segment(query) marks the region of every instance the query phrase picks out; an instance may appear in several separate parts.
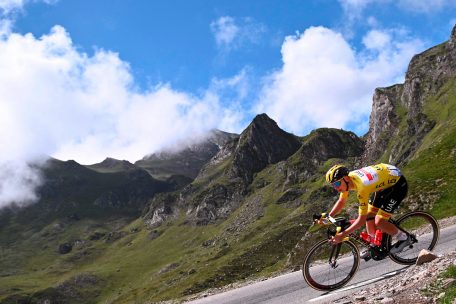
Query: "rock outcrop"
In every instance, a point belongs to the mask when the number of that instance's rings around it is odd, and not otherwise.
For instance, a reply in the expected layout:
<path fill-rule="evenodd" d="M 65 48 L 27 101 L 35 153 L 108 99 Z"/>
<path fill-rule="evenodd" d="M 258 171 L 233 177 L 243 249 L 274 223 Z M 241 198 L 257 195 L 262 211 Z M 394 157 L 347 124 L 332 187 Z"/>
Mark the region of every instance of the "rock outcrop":
<path fill-rule="evenodd" d="M 407 71 L 404 84 L 398 84 L 390 87 L 376 89 L 373 99 L 373 103 L 368 132 L 366 136 L 366 148 L 363 157 L 363 163 L 369 163 L 383 157 L 385 161 L 395 164 L 401 164 L 406 163 L 420 145 L 425 135 L 434 127 L 435 123 L 423 112 L 423 106 L 430 97 L 436 94 L 447 81 L 456 75 L 456 26 L 449 40 L 413 57 Z M 400 137 L 404 140 L 390 143 L 390 139 Z"/>
<path fill-rule="evenodd" d="M 267 166 L 285 160 L 299 149 L 301 145 L 299 138 L 280 129 L 275 122 L 264 113 L 255 117 L 251 124 L 244 130 L 239 138 L 227 142 L 201 171 L 195 180 L 195 184 L 189 185 L 178 194 L 174 195 L 162 195 L 155 198 L 143 215 L 149 227 L 156 227 L 168 219 L 176 217 L 180 209 L 185 211 L 188 223 L 199 225 L 204 225 L 216 222 L 227 217 L 242 204 L 247 194 L 247 187 L 252 181 L 255 173 L 259 172 Z M 226 166 L 219 168 L 220 163 L 228 161 Z M 215 175 L 210 175 L 211 171 L 216 171 Z M 201 183 L 205 185 L 197 186 Z"/>
<path fill-rule="evenodd" d="M 332 158 L 340 159 L 349 166 L 348 159 L 361 156 L 364 150 L 364 141 L 352 132 L 336 129 L 322 128 L 312 131 L 309 135 L 304 138 L 302 146 L 294 155 L 294 159 L 287 162 L 287 174 L 285 186 L 287 186 L 303 182 L 315 174 L 325 161 Z"/>
<path fill-rule="evenodd" d="M 234 178 L 239 177 L 243 179 L 246 183 L 250 183 L 253 178 L 253 174 L 260 171 L 268 165 L 273 164 L 286 159 L 297 151 L 301 145 L 300 141 L 296 136 L 286 132 L 279 128 L 277 124 L 264 113 L 255 117 L 252 122 L 242 133 L 234 153 L 233 165 L 230 170 L 229 175 Z"/>

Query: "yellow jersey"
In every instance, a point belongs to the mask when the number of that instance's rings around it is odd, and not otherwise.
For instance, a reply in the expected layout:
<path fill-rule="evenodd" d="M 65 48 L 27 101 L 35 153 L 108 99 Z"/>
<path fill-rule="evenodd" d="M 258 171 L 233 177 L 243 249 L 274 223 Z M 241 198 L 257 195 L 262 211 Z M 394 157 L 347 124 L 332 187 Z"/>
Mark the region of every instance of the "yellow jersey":
<path fill-rule="evenodd" d="M 399 169 L 392 165 L 382 163 L 382 164 L 373 165 L 349 172 L 349 176 L 352 180 L 355 188 L 353 191 L 357 191 L 357 196 L 359 203 L 359 215 L 366 215 L 368 212 L 368 204 L 371 193 L 377 192 L 388 188 L 396 184 L 399 179 L 402 175 Z M 347 199 L 349 195 L 349 191 L 340 192 L 340 198 Z"/>

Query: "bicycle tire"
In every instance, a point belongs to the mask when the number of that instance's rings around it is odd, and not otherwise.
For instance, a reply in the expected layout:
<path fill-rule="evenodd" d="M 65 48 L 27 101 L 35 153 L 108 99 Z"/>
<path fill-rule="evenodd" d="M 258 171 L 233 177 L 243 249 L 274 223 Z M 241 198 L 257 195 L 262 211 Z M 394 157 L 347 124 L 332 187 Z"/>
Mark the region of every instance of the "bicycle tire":
<path fill-rule="evenodd" d="M 402 229 L 413 235 L 416 241 L 411 245 L 400 252 L 395 254 L 390 253 L 389 256 L 393 261 L 400 264 L 409 265 L 415 264 L 419 254 L 422 249 L 425 249 L 430 251 L 434 249 L 439 238 L 440 232 L 439 225 L 435 218 L 430 213 L 419 211 L 413 211 L 405 214 L 395 221 L 395 224 Z M 392 237 L 388 235 L 387 244 L 388 251 L 392 245 Z"/>
<path fill-rule="evenodd" d="M 306 255 L 303 265 L 302 270 L 304 278 L 308 285 L 317 290 L 329 291 L 337 289 L 343 286 L 349 282 L 355 274 L 359 266 L 360 260 L 360 255 L 357 246 L 350 240 L 339 243 L 340 247 L 341 256 L 337 258 L 339 264 L 335 267 L 331 266 L 328 258 L 327 265 L 322 257 L 331 256 L 330 252 L 335 249 L 337 245 L 333 245 L 326 240 L 322 240 L 313 246 Z M 332 283 L 328 282 L 333 279 Z"/>

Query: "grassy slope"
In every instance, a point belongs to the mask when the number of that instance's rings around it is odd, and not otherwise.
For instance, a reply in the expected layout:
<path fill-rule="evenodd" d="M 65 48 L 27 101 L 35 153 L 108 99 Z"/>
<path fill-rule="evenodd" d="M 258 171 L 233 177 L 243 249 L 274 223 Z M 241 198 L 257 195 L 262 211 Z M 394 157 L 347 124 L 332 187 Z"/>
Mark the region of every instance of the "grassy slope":
<path fill-rule="evenodd" d="M 142 301 L 175 298 L 183 295 L 186 290 L 202 290 L 210 286 L 220 286 L 250 276 L 252 272 L 264 274 L 282 267 L 287 253 L 295 243 L 296 237 L 287 237 L 287 232 L 293 234 L 297 226 L 301 235 L 305 229 L 297 224 L 299 212 L 293 214 L 293 209 L 274 203 L 282 194 L 277 188 L 281 178 L 279 175 L 264 173 L 257 178 L 267 179 L 270 184 L 254 194 L 266 198 L 262 204 L 265 208 L 264 215 L 257 221 L 252 224 L 241 234 L 232 237 L 226 230 L 238 216 L 240 210 L 235 212 L 228 220 L 220 224 L 201 227 L 190 227 L 182 224 L 184 218 L 156 229 L 161 235 L 152 241 L 148 239 L 149 230 L 143 229 L 141 221 L 134 222 L 130 225 L 141 227 L 141 231 L 130 234 L 130 227 L 126 226 L 122 229 L 128 235 L 109 245 L 104 240 L 90 241 L 88 236 L 95 231 L 107 232 L 112 231 L 112 227 L 92 229 L 90 223 L 83 221 L 73 223 L 62 232 L 55 232 L 52 224 L 40 231 L 26 237 L 24 242 L 20 242 L 0 259 L 2 267 L 10 268 L 14 252 L 21 252 L 21 257 L 26 260 L 19 263 L 17 275 L 0 277 L 0 297 L 12 293 L 32 293 L 60 283 L 79 273 L 92 273 L 109 282 L 98 300 L 128 303 L 135 300 Z M 65 256 L 57 253 L 58 244 L 67 240 L 81 239 L 86 243 Z M 278 239 L 291 240 L 285 247 L 275 246 L 279 252 L 271 252 L 270 247 L 277 243 Z M 203 247 L 202 242 L 219 237 L 224 239 L 214 245 Z M 34 255 L 35 248 L 41 248 L 45 243 L 47 248 Z M 249 265 L 242 271 L 236 268 L 239 263 Z M 77 258 L 82 252 L 90 252 L 81 258 Z M 273 165 L 271 172 L 277 172 Z M 165 271 L 167 265 L 174 265 Z M 255 248 L 253 255 L 248 252 Z M 31 252 L 22 252 L 27 248 Z M 255 258 L 256 264 L 250 263 Z M 219 277 L 223 271 L 224 277 Z M 256 268 L 253 272 L 250 267 Z"/>
<path fill-rule="evenodd" d="M 407 177 L 412 188 L 413 197 L 425 208 L 431 208 L 433 214 L 440 218 L 450 216 L 456 214 L 456 204 L 454 204 L 456 197 L 456 85 L 456 81 L 454 78 L 441 88 L 437 94 L 429 99 L 425 105 L 424 112 L 432 119 L 436 121 L 436 125 L 433 129 L 425 138 L 420 148 L 404 170 Z M 425 195 L 420 197 L 419 193 Z"/>

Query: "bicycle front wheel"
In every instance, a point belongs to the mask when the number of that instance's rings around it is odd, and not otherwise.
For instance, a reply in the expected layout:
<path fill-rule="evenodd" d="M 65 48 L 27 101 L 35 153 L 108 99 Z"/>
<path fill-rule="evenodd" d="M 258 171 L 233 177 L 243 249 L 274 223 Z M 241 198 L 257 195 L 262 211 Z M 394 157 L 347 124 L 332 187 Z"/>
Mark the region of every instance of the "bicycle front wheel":
<path fill-rule="evenodd" d="M 356 272 L 359 266 L 359 262 L 360 258 L 359 251 L 356 245 L 350 241 L 345 241 L 336 245 L 331 244 L 328 240 L 322 240 L 313 246 L 308 253 L 305 258 L 302 270 L 304 278 L 309 285 L 315 289 L 328 291 L 340 288 L 349 282 Z"/>
<path fill-rule="evenodd" d="M 431 251 L 436 246 L 439 236 L 439 227 L 438 223 L 433 216 L 428 213 L 420 211 L 413 211 L 402 216 L 396 221 L 396 225 L 411 235 L 413 243 L 400 252 L 395 254 L 390 253 L 390 258 L 397 263 L 402 264 L 410 265 L 415 263 L 421 250 L 424 249 Z M 387 244 L 389 249 L 397 241 L 390 236 L 388 236 Z"/>

